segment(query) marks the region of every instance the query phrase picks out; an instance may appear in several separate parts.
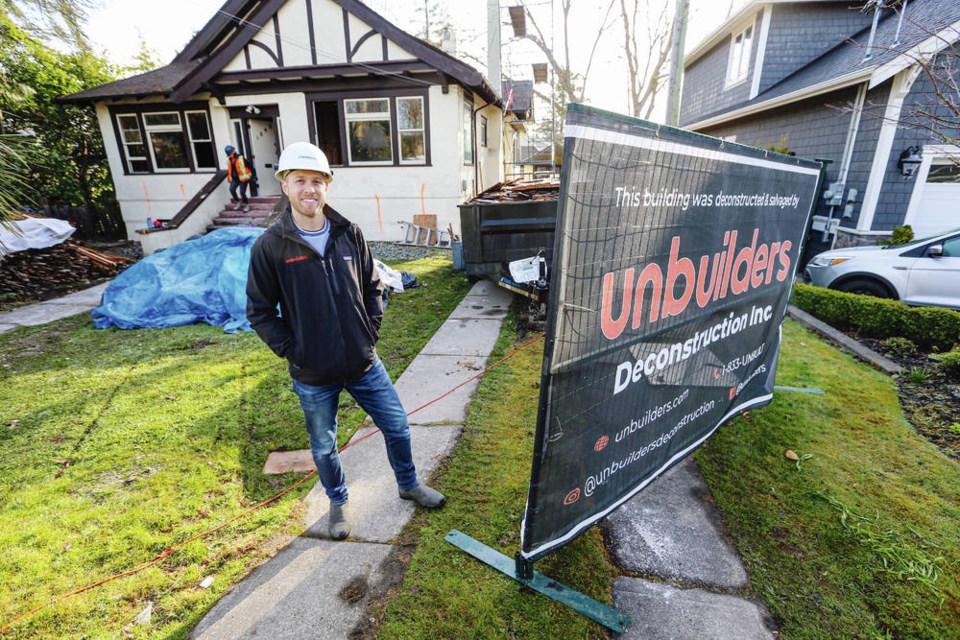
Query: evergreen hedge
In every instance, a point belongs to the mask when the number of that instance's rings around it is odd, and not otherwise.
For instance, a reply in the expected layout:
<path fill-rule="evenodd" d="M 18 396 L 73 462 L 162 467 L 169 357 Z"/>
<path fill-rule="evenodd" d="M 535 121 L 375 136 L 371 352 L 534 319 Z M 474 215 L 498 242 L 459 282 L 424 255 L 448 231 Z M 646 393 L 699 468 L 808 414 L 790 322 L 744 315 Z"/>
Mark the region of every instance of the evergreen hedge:
<path fill-rule="evenodd" d="M 960 347 L 960 311 L 934 307 L 911 307 L 899 301 L 849 293 L 798 283 L 794 288 L 791 300 L 794 305 L 833 327 L 843 330 L 852 330 L 869 337 L 880 339 L 895 337 L 907 338 L 921 347 L 944 352 Z"/>

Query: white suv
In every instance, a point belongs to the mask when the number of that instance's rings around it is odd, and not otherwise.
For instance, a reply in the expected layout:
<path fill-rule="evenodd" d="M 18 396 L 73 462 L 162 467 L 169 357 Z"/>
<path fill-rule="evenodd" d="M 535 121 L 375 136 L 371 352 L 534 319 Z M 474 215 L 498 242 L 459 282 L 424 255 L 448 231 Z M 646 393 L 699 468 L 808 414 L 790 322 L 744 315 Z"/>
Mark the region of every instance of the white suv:
<path fill-rule="evenodd" d="M 960 309 L 960 228 L 937 235 L 898 245 L 862 247 L 832 250 L 818 254 L 805 267 L 805 280 L 811 284 L 847 292 L 897 299 L 911 305 L 938 306 Z"/>

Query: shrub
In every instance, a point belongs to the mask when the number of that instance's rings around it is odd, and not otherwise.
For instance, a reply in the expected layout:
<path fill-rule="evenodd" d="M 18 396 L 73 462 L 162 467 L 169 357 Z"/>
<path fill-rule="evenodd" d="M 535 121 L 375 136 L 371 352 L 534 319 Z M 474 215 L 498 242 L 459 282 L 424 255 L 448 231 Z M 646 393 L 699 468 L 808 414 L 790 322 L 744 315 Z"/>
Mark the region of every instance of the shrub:
<path fill-rule="evenodd" d="M 923 384 L 929 381 L 933 377 L 933 372 L 926 367 L 912 367 L 907 374 L 907 379 L 914 384 Z"/>
<path fill-rule="evenodd" d="M 914 354 L 916 351 L 916 344 L 909 339 L 897 336 L 885 339 L 880 342 L 885 347 L 892 353 L 899 356 L 906 356 Z"/>
<path fill-rule="evenodd" d="M 900 244 L 904 244 L 913 240 L 914 238 L 914 233 L 910 225 L 906 225 L 902 226 L 899 226 L 894 229 L 892 233 L 892 244 L 896 245 Z"/>
<path fill-rule="evenodd" d="M 830 325 L 839 329 L 853 330 L 864 335 L 881 340 L 893 337 L 906 338 L 920 347 L 947 352 L 960 342 L 960 312 L 949 309 L 929 307 L 911 307 L 899 301 L 841 292 L 798 283 L 793 290 L 792 302 L 798 307 Z"/>
<path fill-rule="evenodd" d="M 942 354 L 939 358 L 940 367 L 946 376 L 955 380 L 960 380 L 960 349 L 955 349 L 955 350 Z"/>

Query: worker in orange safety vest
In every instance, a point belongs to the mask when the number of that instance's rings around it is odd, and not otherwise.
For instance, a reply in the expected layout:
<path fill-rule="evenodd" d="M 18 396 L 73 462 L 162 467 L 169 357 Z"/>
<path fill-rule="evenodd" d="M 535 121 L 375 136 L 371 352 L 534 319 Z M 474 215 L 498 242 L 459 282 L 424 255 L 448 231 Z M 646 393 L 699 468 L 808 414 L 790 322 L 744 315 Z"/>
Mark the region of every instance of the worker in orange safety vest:
<path fill-rule="evenodd" d="M 249 201 L 246 193 L 248 184 L 252 179 L 254 174 L 247 164 L 245 157 L 237 152 L 236 148 L 231 145 L 227 145 L 224 150 L 228 158 L 227 165 L 227 176 L 231 198 L 231 208 L 235 210 L 242 208 L 245 213 L 250 210 Z"/>

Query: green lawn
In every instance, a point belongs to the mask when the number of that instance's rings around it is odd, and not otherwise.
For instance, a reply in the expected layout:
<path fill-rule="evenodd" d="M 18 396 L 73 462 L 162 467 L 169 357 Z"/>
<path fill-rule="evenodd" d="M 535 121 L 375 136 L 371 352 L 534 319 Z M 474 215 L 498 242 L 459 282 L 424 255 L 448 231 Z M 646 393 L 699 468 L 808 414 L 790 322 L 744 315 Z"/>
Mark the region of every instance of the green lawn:
<path fill-rule="evenodd" d="M 751 576 L 753 596 L 765 601 L 781 626 L 782 638 L 960 638 L 960 476 L 957 465 L 912 431 L 900 411 L 893 381 L 824 343 L 791 320 L 786 322 L 778 380 L 779 385 L 825 389 L 825 396 L 778 391 L 772 404 L 723 426 L 697 455 L 717 503 Z M 382 621 L 378 638 L 597 638 L 607 633 L 570 610 L 528 590 L 442 540 L 454 527 L 511 557 L 516 550 L 530 467 L 543 346 L 537 343 L 484 376 L 456 454 L 435 482 L 451 499 L 441 512 L 419 513 L 405 541 L 416 545 L 405 581 L 392 601 L 369 612 Z M 609 603 L 613 571 L 606 561 L 602 538 L 595 529 L 537 564 L 536 569 L 595 598 Z M 507 353 L 516 343 L 511 323 L 506 324 L 497 353 Z M 783 456 L 787 449 L 797 452 L 798 463 Z"/>
<path fill-rule="evenodd" d="M 283 364 L 250 334 L 228 335 L 205 325 L 158 331 L 95 331 L 85 316 L 0 336 L 0 575 L 0 626 L 61 594 L 150 561 L 167 549 L 226 521 L 299 479 L 298 475 L 268 478 L 259 472 L 268 451 L 306 447 L 300 414 Z M 960 638 L 960 476 L 957 465 L 913 432 L 899 409 L 894 381 L 844 355 L 788 320 L 777 384 L 825 389 L 826 395 L 778 392 L 772 404 L 722 427 L 697 455 L 716 502 L 751 575 L 753 596 L 765 601 L 780 624 L 783 638 Z M 607 635 L 601 627 L 490 569 L 442 539 L 453 527 L 510 556 L 516 551 L 530 468 L 543 343 L 536 342 L 484 375 L 455 454 L 439 471 L 435 484 L 451 498 L 443 511 L 418 511 L 400 540 L 401 557 L 409 557 L 409 572 L 390 598 L 369 608 L 381 638 L 595 638 Z M 117 638 L 149 601 L 153 603 L 152 626 L 131 628 L 135 637 L 183 638 L 215 601 L 273 549 L 299 532 L 295 511 L 313 480 L 280 500 L 172 554 L 149 569 L 80 594 L 17 622 L 7 637 Z M 391 299 L 380 349 L 391 374 L 398 375 L 466 291 L 469 283 L 444 260 L 428 259 L 400 266 L 418 274 L 425 287 Z M 607 561 L 602 536 L 594 529 L 536 565 L 538 571 L 608 604 L 616 571 Z M 492 361 L 511 352 L 518 343 L 512 321 L 506 322 Z M 347 439 L 363 415 L 347 400 L 341 407 Z M 783 456 L 788 448 L 801 456 L 798 463 Z M 209 589 L 198 586 L 209 575 L 215 579 Z"/>
<path fill-rule="evenodd" d="M 215 533 L 185 545 L 150 568 L 69 598 L 18 621 L 18 616 L 81 587 L 150 562 L 162 552 L 227 521 L 300 479 L 301 475 L 266 476 L 260 471 L 269 451 L 306 448 L 307 440 L 285 365 L 251 333 L 226 334 L 219 328 L 201 325 L 159 330 L 95 330 L 85 314 L 59 322 L 0 335 L 0 550 L 0 628 L 16 621 L 7 637 L 63 637 L 117 638 L 148 602 L 153 602 L 151 626 L 130 628 L 137 637 L 183 638 L 217 600 L 268 553 L 298 532 L 295 511 L 314 480 Z M 393 266 L 418 275 L 421 287 L 390 298 L 379 349 L 391 376 L 398 376 L 470 288 L 465 276 L 452 270 L 449 259 L 429 258 Z M 345 394 L 341 409 L 341 444 L 356 430 L 364 415 Z M 198 586 L 206 577 L 214 577 L 209 589 Z"/>

